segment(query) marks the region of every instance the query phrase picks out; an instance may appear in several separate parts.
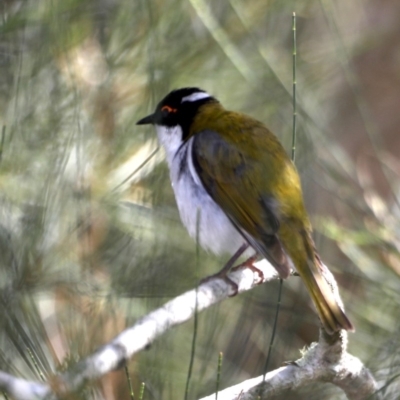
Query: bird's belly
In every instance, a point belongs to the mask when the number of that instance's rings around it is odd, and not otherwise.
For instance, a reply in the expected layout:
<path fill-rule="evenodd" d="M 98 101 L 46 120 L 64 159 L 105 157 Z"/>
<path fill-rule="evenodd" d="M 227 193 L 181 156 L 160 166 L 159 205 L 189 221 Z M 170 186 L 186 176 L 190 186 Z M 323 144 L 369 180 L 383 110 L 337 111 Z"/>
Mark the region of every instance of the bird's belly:
<path fill-rule="evenodd" d="M 197 184 L 187 169 L 185 172 L 178 174 L 181 176 L 171 176 L 176 199 L 181 219 L 187 230 L 190 236 L 196 240 L 198 239 L 200 244 L 203 248 L 216 254 L 222 254 L 226 253 L 233 254 L 246 241 L 236 229 L 222 210 L 211 198 L 201 184 Z"/>

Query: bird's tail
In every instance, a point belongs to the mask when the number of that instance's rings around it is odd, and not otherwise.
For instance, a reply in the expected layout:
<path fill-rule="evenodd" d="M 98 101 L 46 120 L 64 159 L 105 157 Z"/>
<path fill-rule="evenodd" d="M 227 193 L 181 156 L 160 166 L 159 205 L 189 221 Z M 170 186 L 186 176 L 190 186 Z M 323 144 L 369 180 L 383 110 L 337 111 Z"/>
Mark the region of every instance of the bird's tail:
<path fill-rule="evenodd" d="M 354 331 L 354 327 L 345 313 L 342 307 L 336 284 L 334 280 L 329 279 L 331 273 L 321 261 L 315 250 L 313 242 L 308 232 L 304 231 L 301 234 L 307 254 L 307 264 L 300 267 L 296 265 L 297 269 L 307 288 L 315 305 L 324 328 L 328 334 L 332 334 L 342 329 Z"/>

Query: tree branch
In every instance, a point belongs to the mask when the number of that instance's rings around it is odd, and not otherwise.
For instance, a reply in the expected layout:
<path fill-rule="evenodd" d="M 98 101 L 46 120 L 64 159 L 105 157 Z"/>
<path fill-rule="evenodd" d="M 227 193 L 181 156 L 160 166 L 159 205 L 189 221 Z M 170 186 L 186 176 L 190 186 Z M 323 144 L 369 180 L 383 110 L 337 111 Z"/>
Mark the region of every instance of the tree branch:
<path fill-rule="evenodd" d="M 217 400 L 258 400 L 267 399 L 271 396 L 280 394 L 290 389 L 294 390 L 314 382 L 329 382 L 341 388 L 349 400 L 378 399 L 379 397 L 372 397 L 377 389 L 377 385 L 372 375 L 359 359 L 347 353 L 347 331 L 341 331 L 329 337 L 321 328 L 319 342 L 311 345 L 300 359 L 288 365 L 267 373 L 264 380 L 262 376 L 248 380 L 219 392 Z M 215 400 L 215 394 L 200 399 L 203 400 Z"/>
<path fill-rule="evenodd" d="M 120 367 L 137 352 L 144 349 L 167 330 L 192 318 L 196 311 L 196 293 L 197 295 L 197 313 L 234 294 L 234 290 L 230 284 L 220 279 L 213 279 L 201 285 L 196 289 L 189 291 L 168 302 L 163 306 L 140 319 L 134 326 L 124 331 L 107 344 L 63 374 L 55 376 L 46 384 L 31 382 L 16 378 L 0 371 L 0 389 L 10 394 L 17 400 L 28 400 L 42 398 L 55 399 L 64 394 L 78 389 L 86 382 L 92 380 Z M 376 386 L 373 377 L 358 359 L 346 353 L 347 333 L 341 332 L 333 343 L 332 336 L 321 334 L 320 342 L 311 346 L 307 353 L 296 364 L 281 368 L 268 374 L 266 382 L 255 389 L 245 389 L 245 394 L 254 397 L 241 397 L 242 400 L 255 398 L 252 392 L 260 390 L 262 395 L 275 392 L 272 388 L 296 388 L 308 382 L 318 380 L 329 381 L 342 388 L 351 400 L 364 398 L 353 394 L 352 387 L 363 388 L 363 393 L 374 393 Z M 261 283 L 259 274 L 249 269 L 240 269 L 229 274 L 230 279 L 238 283 L 238 293 L 246 291 Z M 255 265 L 263 273 L 263 282 L 279 279 L 276 270 L 263 259 Z M 253 386 L 260 382 L 257 378 L 251 382 Z M 229 393 L 224 390 L 218 398 L 225 398 L 222 393 Z M 358 393 L 360 389 L 353 389 Z"/>

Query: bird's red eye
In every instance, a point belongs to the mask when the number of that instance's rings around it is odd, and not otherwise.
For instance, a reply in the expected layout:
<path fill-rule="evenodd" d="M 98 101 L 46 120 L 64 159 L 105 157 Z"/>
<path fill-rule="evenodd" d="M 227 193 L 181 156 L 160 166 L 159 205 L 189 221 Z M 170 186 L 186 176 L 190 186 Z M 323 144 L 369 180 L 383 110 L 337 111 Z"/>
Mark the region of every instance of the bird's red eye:
<path fill-rule="evenodd" d="M 161 109 L 161 111 L 165 111 L 169 113 L 173 113 L 177 112 L 177 109 L 175 108 L 173 108 L 167 105 L 163 106 Z"/>

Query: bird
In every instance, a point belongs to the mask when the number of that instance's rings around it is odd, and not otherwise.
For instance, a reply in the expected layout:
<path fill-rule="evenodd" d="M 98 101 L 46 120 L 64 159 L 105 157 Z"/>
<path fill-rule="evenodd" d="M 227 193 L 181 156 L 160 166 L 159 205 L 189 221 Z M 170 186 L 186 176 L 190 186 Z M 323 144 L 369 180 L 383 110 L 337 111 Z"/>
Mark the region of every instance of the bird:
<path fill-rule="evenodd" d="M 315 306 L 324 330 L 331 335 L 341 330 L 354 330 L 353 325 L 336 299 L 324 273 L 327 267 L 323 265 L 315 247 L 312 237 L 312 227 L 304 205 L 300 178 L 295 166 L 276 136 L 261 122 L 247 115 L 225 109 L 217 99 L 204 90 L 194 87 L 186 87 L 171 91 L 158 104 L 154 112 L 138 121 L 137 125 L 151 124 L 155 127 L 159 142 L 164 148 L 172 185 L 181 220 L 191 237 L 196 239 L 204 249 L 215 254 L 230 254 L 231 258 L 218 276 L 225 277 L 239 256 L 259 255 L 269 261 L 282 279 L 288 278 L 293 268 L 300 275 Z"/>

